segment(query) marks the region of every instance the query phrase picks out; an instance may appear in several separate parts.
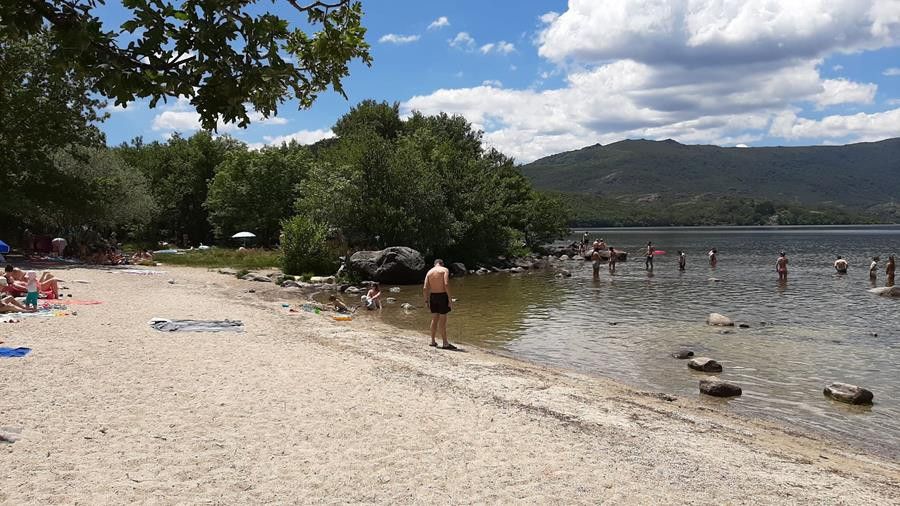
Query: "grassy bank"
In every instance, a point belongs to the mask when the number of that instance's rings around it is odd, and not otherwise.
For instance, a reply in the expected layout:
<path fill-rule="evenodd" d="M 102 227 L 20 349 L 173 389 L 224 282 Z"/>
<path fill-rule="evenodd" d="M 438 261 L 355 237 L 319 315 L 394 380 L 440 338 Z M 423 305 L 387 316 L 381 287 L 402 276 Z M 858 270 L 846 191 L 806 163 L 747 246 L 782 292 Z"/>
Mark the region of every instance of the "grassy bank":
<path fill-rule="evenodd" d="M 282 255 L 280 250 L 249 249 L 240 251 L 215 247 L 207 250 L 194 250 L 173 254 L 158 254 L 153 258 L 159 262 L 165 264 L 197 267 L 220 268 L 228 267 L 240 270 L 240 269 L 253 270 L 280 267 Z"/>

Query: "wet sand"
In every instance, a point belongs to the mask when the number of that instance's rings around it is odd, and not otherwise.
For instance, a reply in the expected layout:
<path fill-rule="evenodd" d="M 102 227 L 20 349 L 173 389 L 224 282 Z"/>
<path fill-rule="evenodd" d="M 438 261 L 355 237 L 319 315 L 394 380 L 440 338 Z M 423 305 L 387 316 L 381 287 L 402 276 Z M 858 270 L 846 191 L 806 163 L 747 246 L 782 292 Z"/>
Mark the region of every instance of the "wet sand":
<path fill-rule="evenodd" d="M 731 415 L 725 403 L 717 407 L 691 399 L 666 400 L 664 395 L 639 391 L 608 380 L 530 364 L 473 349 L 461 354 L 427 348 L 427 336 L 360 319 L 344 324 L 310 313 L 287 314 L 276 297 L 286 292 L 271 285 L 240 280 L 201 269 L 161 267 L 165 275 L 139 276 L 88 269 L 58 271 L 75 299 L 102 299 L 102 306 L 72 306 L 78 316 L 28 319 L 18 324 L 0 324 L 0 341 L 34 349 L 26 358 L 0 360 L 0 433 L 19 436 L 15 444 L 0 444 L 0 502 L 12 504 L 91 503 L 336 503 L 340 502 L 441 503 L 725 503 L 886 504 L 900 502 L 900 464 L 782 426 Z M 246 333 L 161 333 L 147 326 L 151 317 L 243 320 Z"/>

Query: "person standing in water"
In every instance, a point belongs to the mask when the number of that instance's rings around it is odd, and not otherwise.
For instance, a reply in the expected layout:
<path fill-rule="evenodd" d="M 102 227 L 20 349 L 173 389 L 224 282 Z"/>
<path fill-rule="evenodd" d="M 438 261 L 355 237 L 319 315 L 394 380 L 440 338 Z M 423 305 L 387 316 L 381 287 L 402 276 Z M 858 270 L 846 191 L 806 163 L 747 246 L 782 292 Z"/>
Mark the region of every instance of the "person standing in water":
<path fill-rule="evenodd" d="M 685 271 L 686 265 L 686 257 L 685 253 L 681 250 L 679 250 L 678 253 L 679 257 L 678 258 L 678 263 L 679 271 Z"/>
<path fill-rule="evenodd" d="M 457 350 L 455 346 L 449 343 L 447 337 L 447 315 L 451 310 L 451 299 L 449 287 L 449 271 L 444 265 L 443 260 L 436 259 L 433 267 L 426 275 L 423 287 L 423 295 L 432 315 L 430 330 L 431 339 L 430 346 L 437 347 L 435 339 L 437 330 L 440 329 L 442 340 L 441 349 L 450 350 Z"/>
<path fill-rule="evenodd" d="M 890 255 L 887 262 L 885 272 L 887 277 L 886 286 L 890 287 L 894 286 L 895 274 L 895 259 L 894 255 Z"/>
<path fill-rule="evenodd" d="M 714 248 L 708 252 L 709 262 L 711 267 L 716 267 L 717 263 L 717 250 L 718 249 Z"/>
<path fill-rule="evenodd" d="M 834 267 L 837 273 L 842 274 L 846 274 L 848 269 L 848 262 L 839 255 L 834 263 Z"/>
<path fill-rule="evenodd" d="M 611 245 L 609 248 L 609 256 L 608 265 L 609 273 L 611 274 L 615 273 L 616 267 L 617 258 L 617 254 Z"/>
<path fill-rule="evenodd" d="M 648 241 L 645 254 L 646 255 L 645 264 L 645 269 L 649 270 L 653 270 L 653 260 L 654 252 L 652 244 L 653 243 Z"/>
<path fill-rule="evenodd" d="M 600 251 L 599 247 L 595 246 L 591 255 L 592 264 L 593 272 L 593 279 L 599 279 L 599 271 L 601 263 L 601 258 Z"/>
<path fill-rule="evenodd" d="M 779 256 L 776 262 L 776 269 L 780 281 L 787 281 L 788 270 L 787 272 L 788 259 L 785 252 L 781 251 Z"/>
<path fill-rule="evenodd" d="M 874 256 L 870 265 L 869 272 L 870 280 L 875 281 L 877 277 L 877 269 L 878 265 L 877 265 L 880 258 L 876 256 L 875 258 Z"/>

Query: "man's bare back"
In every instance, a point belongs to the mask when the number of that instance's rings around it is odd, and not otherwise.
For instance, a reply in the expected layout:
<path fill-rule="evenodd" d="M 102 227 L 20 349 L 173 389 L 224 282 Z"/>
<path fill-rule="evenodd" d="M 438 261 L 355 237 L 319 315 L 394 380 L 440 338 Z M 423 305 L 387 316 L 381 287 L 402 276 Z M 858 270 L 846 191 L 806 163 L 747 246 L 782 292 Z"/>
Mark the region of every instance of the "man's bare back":
<path fill-rule="evenodd" d="M 425 286 L 426 292 L 427 294 L 436 293 L 445 293 L 447 290 L 449 279 L 449 270 L 441 265 L 437 265 L 426 273 Z"/>

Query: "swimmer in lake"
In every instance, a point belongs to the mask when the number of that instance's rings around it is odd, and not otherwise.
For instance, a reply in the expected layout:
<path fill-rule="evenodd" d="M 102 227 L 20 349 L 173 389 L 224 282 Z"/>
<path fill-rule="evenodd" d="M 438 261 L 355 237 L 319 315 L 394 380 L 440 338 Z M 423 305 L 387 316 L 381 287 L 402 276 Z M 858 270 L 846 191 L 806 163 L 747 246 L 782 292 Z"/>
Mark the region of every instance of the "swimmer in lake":
<path fill-rule="evenodd" d="M 592 264 L 593 272 L 593 279 L 599 279 L 599 271 L 602 259 L 600 253 L 600 248 L 595 246 L 591 255 Z"/>
<path fill-rule="evenodd" d="M 894 286 L 895 272 L 895 259 L 894 255 L 890 255 L 886 265 L 886 269 L 885 270 L 887 278 L 886 286 L 890 287 Z"/>
<path fill-rule="evenodd" d="M 609 273 L 611 274 L 615 273 L 616 267 L 617 258 L 617 254 L 613 247 L 609 247 L 609 256 L 608 265 Z"/>
<path fill-rule="evenodd" d="M 788 272 L 787 268 L 788 264 L 788 259 L 785 252 L 781 251 L 779 256 L 776 262 L 776 269 L 780 281 L 787 281 Z"/>
<path fill-rule="evenodd" d="M 679 250 L 678 253 L 678 263 L 679 271 L 685 271 L 686 267 L 686 257 L 685 253 L 681 250 Z"/>
<path fill-rule="evenodd" d="M 838 274 L 846 274 L 848 269 L 848 262 L 839 255 L 834 263 L 834 268 Z"/>

